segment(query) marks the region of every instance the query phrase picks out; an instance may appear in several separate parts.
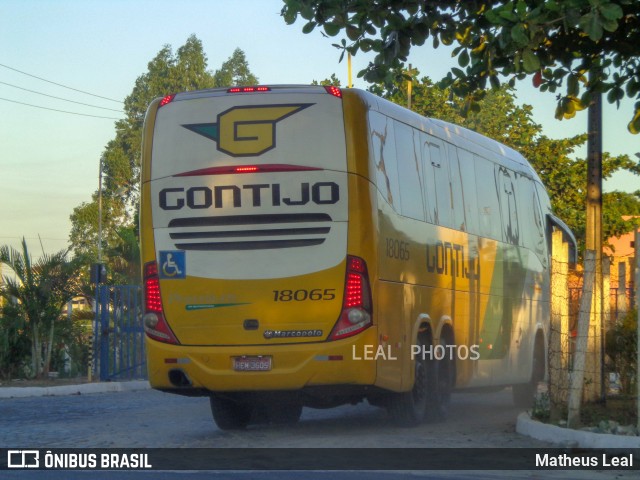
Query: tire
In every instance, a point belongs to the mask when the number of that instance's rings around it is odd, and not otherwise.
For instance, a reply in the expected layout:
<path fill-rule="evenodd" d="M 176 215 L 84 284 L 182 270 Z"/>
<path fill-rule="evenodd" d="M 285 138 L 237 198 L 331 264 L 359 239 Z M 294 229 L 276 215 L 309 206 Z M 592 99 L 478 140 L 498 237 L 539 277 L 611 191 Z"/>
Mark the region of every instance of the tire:
<path fill-rule="evenodd" d="M 412 390 L 407 392 L 395 393 L 391 393 L 388 402 L 388 411 L 396 424 L 403 427 L 415 427 L 422 423 L 425 419 L 428 405 L 430 388 L 433 388 L 436 382 L 434 375 L 435 370 L 432 365 L 432 361 L 420 355 L 416 355 L 414 359 L 415 366 L 414 371 L 414 384 Z"/>
<path fill-rule="evenodd" d="M 281 403 L 270 405 L 267 410 L 267 418 L 271 424 L 292 425 L 297 423 L 301 417 L 303 406 L 300 404 L 294 404 Z"/>
<path fill-rule="evenodd" d="M 252 414 L 252 409 L 251 405 L 240 403 L 227 398 L 216 395 L 210 395 L 210 402 L 212 415 L 215 422 L 219 429 L 224 430 L 237 430 L 246 428 L 251 420 Z"/>
<path fill-rule="evenodd" d="M 432 423 L 442 421 L 447 418 L 449 410 L 452 389 L 455 382 L 455 359 L 450 358 L 450 353 L 446 346 L 450 343 L 442 336 L 439 344 L 444 347 L 445 356 L 441 359 L 432 359 L 430 368 L 434 370 L 432 377 L 433 386 L 428 391 L 429 396 L 426 413 L 426 421 Z"/>
<path fill-rule="evenodd" d="M 534 405 L 535 399 L 538 389 L 538 384 L 543 380 L 545 368 L 544 354 L 544 350 L 542 338 L 538 336 L 535 343 L 531 378 L 529 382 L 524 384 L 517 384 L 512 386 L 512 395 L 514 406 L 522 408 L 530 408 Z"/>
<path fill-rule="evenodd" d="M 538 382 L 534 384 L 531 382 L 524 384 L 517 384 L 512 386 L 512 394 L 513 402 L 514 406 L 522 408 L 530 408 L 533 406 L 536 392 L 537 392 Z"/>

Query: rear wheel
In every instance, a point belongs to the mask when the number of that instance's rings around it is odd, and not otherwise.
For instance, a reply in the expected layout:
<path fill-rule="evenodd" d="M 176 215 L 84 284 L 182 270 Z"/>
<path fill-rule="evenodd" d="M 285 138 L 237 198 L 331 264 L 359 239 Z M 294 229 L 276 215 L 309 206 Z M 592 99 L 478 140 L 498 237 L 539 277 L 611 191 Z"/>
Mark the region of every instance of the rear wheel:
<path fill-rule="evenodd" d="M 513 402 L 516 407 L 529 408 L 533 406 L 537 392 L 539 382 L 544 379 L 545 366 L 543 341 L 541 336 L 538 336 L 535 343 L 531 378 L 529 382 L 525 384 L 512 385 L 512 390 Z"/>
<path fill-rule="evenodd" d="M 426 420 L 430 422 L 442 421 L 447 418 L 451 397 L 451 393 L 455 380 L 455 359 L 451 357 L 451 352 L 445 347 L 450 344 L 445 337 L 441 337 L 440 345 L 444 347 L 442 351 L 437 353 L 441 358 L 433 358 L 431 361 L 431 368 L 435 370 L 433 376 L 433 387 L 429 389 L 429 395 L 426 413 Z"/>
<path fill-rule="evenodd" d="M 412 390 L 407 392 L 395 393 L 390 394 L 388 405 L 388 411 L 396 423 L 401 426 L 409 427 L 416 426 L 423 422 L 426 416 L 426 411 L 428 406 L 429 390 L 434 387 L 435 383 L 433 362 L 425 356 L 421 355 L 416 355 L 414 359 L 414 384 Z"/>
<path fill-rule="evenodd" d="M 214 421 L 221 430 L 232 430 L 245 429 L 251 420 L 252 414 L 252 409 L 251 405 L 237 402 L 226 397 L 215 395 L 210 395 L 210 401 L 211 409 Z"/>
<path fill-rule="evenodd" d="M 272 404 L 267 407 L 267 417 L 270 423 L 277 424 L 292 425 L 298 422 L 301 416 L 303 408 L 301 404 L 292 404 L 283 403 L 279 404 Z"/>

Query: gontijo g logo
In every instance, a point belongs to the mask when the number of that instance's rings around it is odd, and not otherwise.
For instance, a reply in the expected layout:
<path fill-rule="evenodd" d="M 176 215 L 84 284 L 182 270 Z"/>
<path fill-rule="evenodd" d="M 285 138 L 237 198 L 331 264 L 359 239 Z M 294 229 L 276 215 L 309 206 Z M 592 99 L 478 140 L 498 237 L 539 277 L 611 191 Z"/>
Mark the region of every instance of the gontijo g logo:
<path fill-rule="evenodd" d="M 276 123 L 314 104 L 280 104 L 279 105 L 237 106 L 229 109 L 217 115 L 217 123 L 186 124 L 182 126 L 198 134 L 217 142 L 217 149 L 222 152 L 235 157 L 248 156 L 258 156 L 275 147 L 276 143 Z"/>

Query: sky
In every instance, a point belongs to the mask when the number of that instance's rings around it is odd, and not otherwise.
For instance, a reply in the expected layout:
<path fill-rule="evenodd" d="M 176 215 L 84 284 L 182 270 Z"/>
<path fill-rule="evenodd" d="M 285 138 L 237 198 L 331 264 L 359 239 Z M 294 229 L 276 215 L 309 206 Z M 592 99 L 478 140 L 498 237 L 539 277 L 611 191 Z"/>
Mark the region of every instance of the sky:
<path fill-rule="evenodd" d="M 337 75 L 343 86 L 347 84 L 347 62 L 338 63 L 340 51 L 331 46 L 341 38 L 325 38 L 317 30 L 308 35 L 301 33 L 303 22 L 288 26 L 280 16 L 282 0 L 0 0 L 0 245 L 18 246 L 24 236 L 32 253 L 51 253 L 67 248 L 71 225 L 69 217 L 75 207 L 89 200 L 98 187 L 99 159 L 108 141 L 115 137 L 114 119 L 122 117 L 122 101 L 131 91 L 137 77 L 146 72 L 148 63 L 164 45 L 171 45 L 175 52 L 193 33 L 202 41 L 210 70 L 216 70 L 238 47 L 244 51 L 251 70 L 263 84 L 305 84 Z M 553 94 L 543 94 L 533 89 L 528 79 L 518 86 L 518 101 L 532 105 L 534 120 L 543 126 L 543 133 L 552 138 L 563 138 L 584 132 L 587 124 L 587 112 L 581 112 L 573 120 L 554 120 L 555 99 Z M 603 149 L 616 155 L 640 153 L 640 135 L 632 136 L 626 129 L 632 110 L 632 101 L 624 101 L 620 110 L 605 102 Z M 455 63 L 448 51 L 425 46 L 413 48 L 409 62 L 423 74 L 439 81 Z M 605 183 L 605 190 L 640 190 L 640 178 L 622 174 Z M 373 59 L 373 54 L 360 53 L 353 58 L 354 87 L 367 88 L 355 75 Z M 47 97 L 35 92 L 101 107 L 97 108 Z M 74 112 L 64 113 L 43 108 Z"/>

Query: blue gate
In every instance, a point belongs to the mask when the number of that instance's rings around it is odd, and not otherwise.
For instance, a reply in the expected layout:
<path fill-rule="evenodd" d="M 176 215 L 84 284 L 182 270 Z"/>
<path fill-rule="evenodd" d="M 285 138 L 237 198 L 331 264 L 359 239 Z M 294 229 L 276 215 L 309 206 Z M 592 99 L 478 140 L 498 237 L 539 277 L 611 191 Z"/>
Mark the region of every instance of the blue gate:
<path fill-rule="evenodd" d="M 111 381 L 141 379 L 147 379 L 145 344 L 144 339 L 144 330 L 142 322 L 142 304 L 141 287 L 136 285 L 99 285 L 97 289 L 96 313 L 94 327 L 94 372 L 101 381 Z"/>

